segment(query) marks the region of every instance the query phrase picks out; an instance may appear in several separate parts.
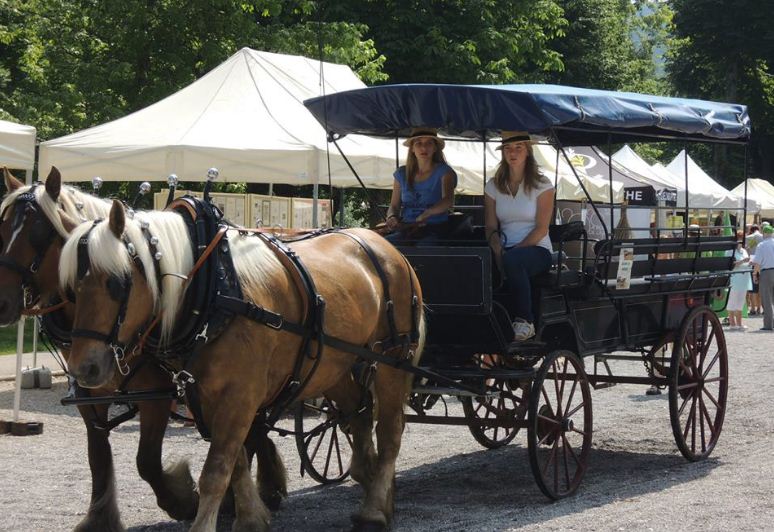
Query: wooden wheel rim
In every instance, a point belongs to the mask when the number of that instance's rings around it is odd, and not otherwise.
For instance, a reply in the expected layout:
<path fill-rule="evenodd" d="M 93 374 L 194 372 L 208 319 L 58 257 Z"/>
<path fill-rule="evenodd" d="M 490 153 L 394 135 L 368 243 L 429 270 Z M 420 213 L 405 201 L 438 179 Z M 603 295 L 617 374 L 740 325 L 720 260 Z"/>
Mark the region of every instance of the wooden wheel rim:
<path fill-rule="evenodd" d="M 528 434 L 528 447 L 531 467 L 538 486 L 545 495 L 552 499 L 559 499 L 570 495 L 576 491 L 588 467 L 588 457 L 591 447 L 593 420 L 590 385 L 579 359 L 570 351 L 554 351 L 545 358 L 535 377 L 530 394 Z"/>
<path fill-rule="evenodd" d="M 351 435 L 344 428 L 341 423 L 340 412 L 331 402 L 326 399 L 317 407 L 305 403 L 300 403 L 297 408 L 295 419 L 295 438 L 301 461 L 303 470 L 318 482 L 325 484 L 340 482 L 347 478 L 350 470 L 352 454 L 352 442 Z"/>
<path fill-rule="evenodd" d="M 671 423 L 675 440 L 680 451 L 688 460 L 695 461 L 703 459 L 710 455 L 716 444 L 721 432 L 725 414 L 728 386 L 728 359 L 726 342 L 720 321 L 715 313 L 707 307 L 698 307 L 691 310 L 684 320 L 676 339 L 670 363 L 669 403 Z"/>

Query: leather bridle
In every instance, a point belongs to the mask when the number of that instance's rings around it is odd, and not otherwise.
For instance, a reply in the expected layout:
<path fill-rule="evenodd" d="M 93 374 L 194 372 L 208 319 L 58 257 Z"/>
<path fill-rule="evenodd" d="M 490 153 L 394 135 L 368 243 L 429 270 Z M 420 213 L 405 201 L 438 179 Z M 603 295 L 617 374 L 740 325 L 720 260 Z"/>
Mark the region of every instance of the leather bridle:
<path fill-rule="evenodd" d="M 25 295 L 24 308 L 34 305 L 39 297 L 35 283 L 34 276 L 37 272 L 56 235 L 56 231 L 51 221 L 46 216 L 42 216 L 34 224 L 40 224 L 40 230 L 36 227 L 30 228 L 29 242 L 35 252 L 35 256 L 29 266 L 24 266 L 6 252 L 0 254 L 0 266 L 16 273 L 22 278 L 22 288 Z M 40 208 L 35 195 L 35 190 L 38 185 L 34 184 L 29 191 L 20 194 L 14 201 L 14 216 L 11 226 L 12 233 L 20 231 L 29 217 L 37 213 Z M 6 210 L 0 213 L 0 224 L 5 220 Z M 0 236 L 0 250 L 5 249 L 5 243 Z M 28 299 L 26 295 L 28 291 L 34 295 Z"/>

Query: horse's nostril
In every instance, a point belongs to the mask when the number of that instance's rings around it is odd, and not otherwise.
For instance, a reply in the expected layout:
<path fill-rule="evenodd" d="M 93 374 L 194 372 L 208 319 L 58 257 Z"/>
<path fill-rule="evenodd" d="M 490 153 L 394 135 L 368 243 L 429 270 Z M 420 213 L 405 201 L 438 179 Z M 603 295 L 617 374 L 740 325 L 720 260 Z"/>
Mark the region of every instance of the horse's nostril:
<path fill-rule="evenodd" d="M 91 381 L 95 380 L 99 373 L 99 367 L 95 364 L 87 364 L 85 374 L 87 380 Z"/>

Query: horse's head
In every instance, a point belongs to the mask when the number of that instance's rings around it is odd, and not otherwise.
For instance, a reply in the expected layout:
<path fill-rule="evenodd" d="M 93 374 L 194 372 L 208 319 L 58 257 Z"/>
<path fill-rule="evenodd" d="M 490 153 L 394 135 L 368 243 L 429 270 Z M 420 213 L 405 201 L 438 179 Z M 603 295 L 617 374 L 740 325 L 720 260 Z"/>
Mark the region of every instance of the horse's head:
<path fill-rule="evenodd" d="M 162 242 L 150 233 L 158 229 L 147 220 L 165 216 L 180 217 L 169 213 L 143 213 L 144 219 L 140 214 L 128 220 L 123 204 L 114 201 L 107 220 L 83 223 L 75 229 L 63 248 L 60 263 L 61 285 L 75 305 L 71 352 L 68 361 L 69 369 L 81 386 L 92 388 L 104 385 L 114 376 L 115 368 L 124 373 L 127 369 L 127 360 L 136 350 L 140 338 L 152 322 L 159 307 L 159 278 L 171 259 L 166 251 L 176 246 L 189 247 L 184 243 L 170 239 Z M 178 278 L 176 282 L 179 290 L 182 281 Z"/>
<path fill-rule="evenodd" d="M 44 187 L 38 185 L 26 186 L 4 169 L 4 178 L 8 192 L 0 207 L 0 325 L 6 325 L 17 321 L 26 303 L 31 303 L 41 295 L 54 292 L 58 286 L 58 266 L 59 254 L 65 237 L 77 224 L 58 207 L 61 190 L 61 176 L 57 168 L 52 168 Z"/>

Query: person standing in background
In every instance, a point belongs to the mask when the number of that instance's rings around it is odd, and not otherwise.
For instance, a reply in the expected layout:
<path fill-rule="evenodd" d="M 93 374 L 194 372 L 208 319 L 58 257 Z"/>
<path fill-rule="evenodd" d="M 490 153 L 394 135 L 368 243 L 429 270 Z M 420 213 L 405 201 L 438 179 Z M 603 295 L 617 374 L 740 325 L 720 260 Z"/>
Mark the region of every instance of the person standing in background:
<path fill-rule="evenodd" d="M 774 309 L 772 306 L 774 302 L 774 240 L 772 236 L 774 229 L 771 225 L 765 225 L 762 230 L 763 236 L 761 243 L 757 245 L 755 254 L 752 261 L 754 269 L 753 278 L 758 281 L 763 313 L 764 317 L 762 330 L 770 331 L 774 329 Z"/>

